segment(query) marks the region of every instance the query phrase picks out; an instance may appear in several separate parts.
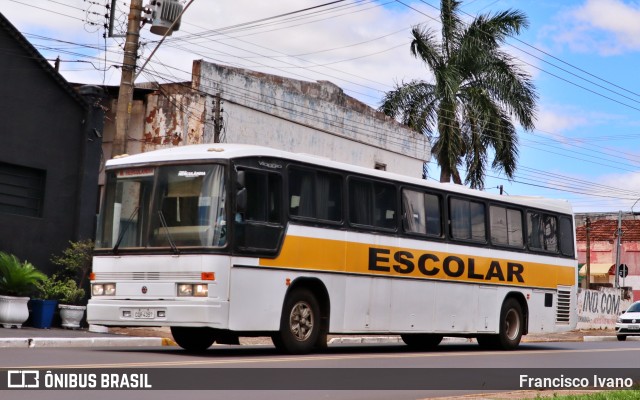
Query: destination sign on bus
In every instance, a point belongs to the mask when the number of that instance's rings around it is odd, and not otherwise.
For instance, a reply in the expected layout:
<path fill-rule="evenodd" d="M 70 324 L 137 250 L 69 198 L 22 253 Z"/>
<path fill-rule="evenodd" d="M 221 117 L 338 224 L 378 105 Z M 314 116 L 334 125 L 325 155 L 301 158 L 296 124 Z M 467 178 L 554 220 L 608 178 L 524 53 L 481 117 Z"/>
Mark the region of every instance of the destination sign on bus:
<path fill-rule="evenodd" d="M 131 168 L 129 169 L 125 169 L 117 171 L 117 178 L 122 179 L 130 178 L 147 177 L 154 175 L 154 168 Z"/>

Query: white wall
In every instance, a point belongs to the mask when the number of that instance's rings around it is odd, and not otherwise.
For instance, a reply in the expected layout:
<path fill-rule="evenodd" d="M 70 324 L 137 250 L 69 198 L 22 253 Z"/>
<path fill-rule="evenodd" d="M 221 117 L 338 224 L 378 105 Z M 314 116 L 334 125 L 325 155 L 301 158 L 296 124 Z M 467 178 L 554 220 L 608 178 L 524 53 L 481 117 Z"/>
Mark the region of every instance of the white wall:
<path fill-rule="evenodd" d="M 578 294 L 578 320 L 577 329 L 613 329 L 618 315 L 629 307 L 633 302 L 633 298 L 623 298 L 623 290 L 612 288 L 601 288 L 598 290 L 580 290 Z"/>
<path fill-rule="evenodd" d="M 385 170 L 421 178 L 423 163 L 430 159 L 430 145 L 424 136 L 416 133 L 360 102 L 344 94 L 340 88 L 329 82 L 306 82 L 198 61 L 194 65 L 193 86 L 213 96 L 219 93 L 223 99 L 224 130 L 222 136 L 224 142 L 258 144 L 295 152 L 314 154 L 335 160 L 371 168 L 377 163 L 386 164 Z M 205 127 L 204 142 L 213 142 L 212 123 Z"/>

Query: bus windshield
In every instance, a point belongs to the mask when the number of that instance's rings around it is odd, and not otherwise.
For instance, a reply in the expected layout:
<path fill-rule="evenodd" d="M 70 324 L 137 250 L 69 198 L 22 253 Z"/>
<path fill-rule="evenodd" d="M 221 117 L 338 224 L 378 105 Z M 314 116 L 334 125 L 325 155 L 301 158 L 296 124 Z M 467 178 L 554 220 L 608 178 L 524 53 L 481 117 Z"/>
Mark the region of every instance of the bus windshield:
<path fill-rule="evenodd" d="M 130 168 L 108 171 L 104 203 L 100 217 L 96 248 L 107 249 L 140 248 L 218 247 L 226 245 L 225 182 L 225 167 L 217 164 L 203 164 L 199 165 L 188 165 Z"/>

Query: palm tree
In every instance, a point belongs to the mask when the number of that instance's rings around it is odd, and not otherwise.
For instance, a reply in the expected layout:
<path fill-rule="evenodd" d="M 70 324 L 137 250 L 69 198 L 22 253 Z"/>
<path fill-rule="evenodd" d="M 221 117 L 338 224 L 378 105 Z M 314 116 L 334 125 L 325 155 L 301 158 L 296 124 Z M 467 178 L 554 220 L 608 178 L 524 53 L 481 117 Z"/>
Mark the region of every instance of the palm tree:
<path fill-rule="evenodd" d="M 489 148 L 493 149 L 494 156 L 491 168 L 504 172 L 507 177 L 513 179 L 518 153 L 518 140 L 513 120 L 517 121 L 525 130 L 533 130 L 537 95 L 529 76 L 516 65 L 513 58 L 499 48 L 508 35 L 517 34 L 529 25 L 526 16 L 518 10 L 509 10 L 490 15 L 480 15 L 467 24 L 460 19 L 460 0 L 441 0 L 440 17 L 442 23 L 441 40 L 437 40 L 433 30 L 418 25 L 412 28 L 411 55 L 422 60 L 433 74 L 435 82 L 431 83 L 421 80 L 416 80 L 400 85 L 385 95 L 380 110 L 411 128 L 428 136 L 432 143 L 432 153 L 441 170 L 440 181 L 462 184 L 459 168 L 464 163 L 466 170 L 465 183 L 474 188 L 483 189 Z"/>

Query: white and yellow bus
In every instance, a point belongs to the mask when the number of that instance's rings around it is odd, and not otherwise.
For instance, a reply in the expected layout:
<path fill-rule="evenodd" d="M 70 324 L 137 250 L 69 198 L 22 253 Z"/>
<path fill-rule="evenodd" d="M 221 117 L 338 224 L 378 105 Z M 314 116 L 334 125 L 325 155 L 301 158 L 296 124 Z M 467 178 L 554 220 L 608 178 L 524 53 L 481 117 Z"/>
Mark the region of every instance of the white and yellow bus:
<path fill-rule="evenodd" d="M 203 351 L 214 343 L 235 343 L 240 336 L 271 336 L 276 347 L 288 353 L 304 353 L 326 346 L 328 334 L 396 334 L 412 348 L 429 348 L 438 345 L 444 336 L 476 338 L 481 346 L 514 350 L 526 333 L 565 331 L 576 327 L 577 267 L 572 210 L 566 201 L 501 196 L 335 162 L 318 157 L 247 145 L 219 144 L 186 146 L 118 158 L 107 163 L 105 192 L 99 221 L 88 309 L 89 323 L 110 326 L 168 326 L 179 346 L 191 351 Z"/>

